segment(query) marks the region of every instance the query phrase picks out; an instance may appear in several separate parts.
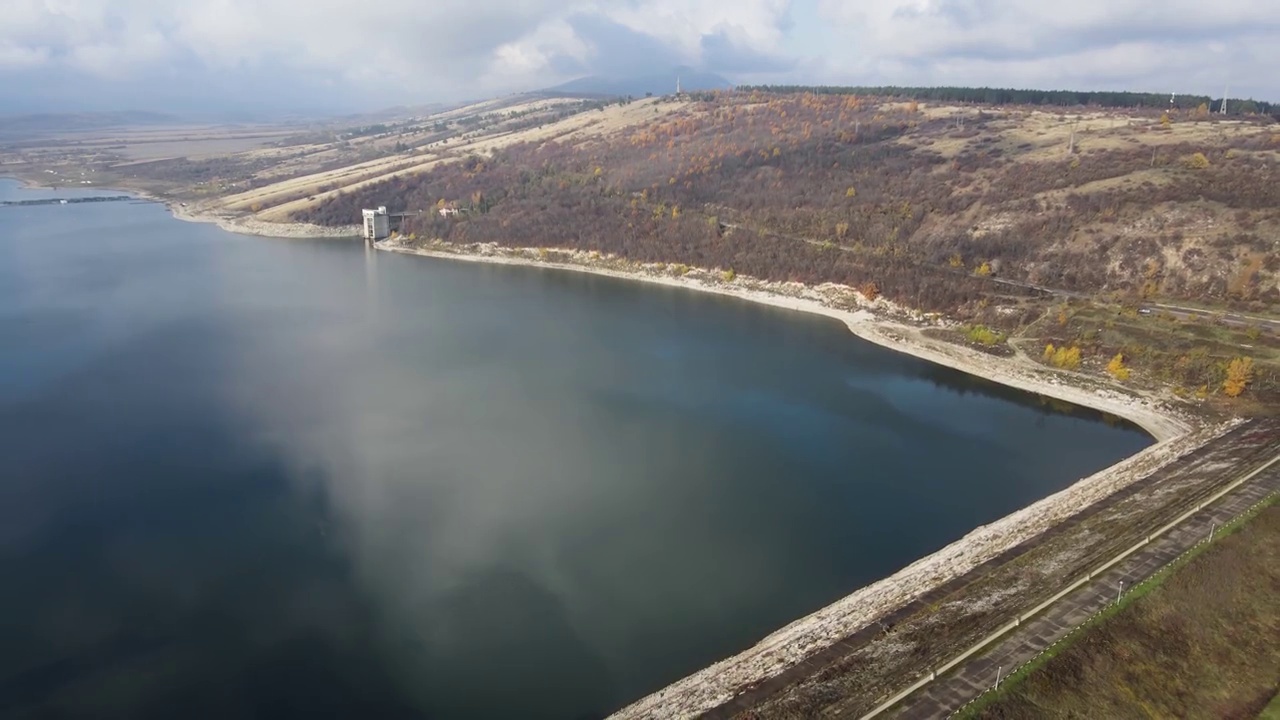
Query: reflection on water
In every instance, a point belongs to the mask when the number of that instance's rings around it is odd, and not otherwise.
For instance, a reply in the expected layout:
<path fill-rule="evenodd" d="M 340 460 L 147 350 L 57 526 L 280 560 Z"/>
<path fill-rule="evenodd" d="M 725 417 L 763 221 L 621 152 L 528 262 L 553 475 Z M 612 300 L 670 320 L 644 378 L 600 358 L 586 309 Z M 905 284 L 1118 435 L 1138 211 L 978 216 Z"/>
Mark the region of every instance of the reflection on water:
<path fill-rule="evenodd" d="M 767 632 L 1147 444 L 1131 426 L 1110 427 L 1089 411 L 1060 412 L 1034 398 L 859 342 L 835 322 L 719 298 L 580 275 L 368 253 L 358 243 L 261 240 L 173 221 L 154 205 L 5 210 L 9 231 L 0 240 L 0 337 L 10 339 L 0 360 L 0 556 L 7 581 L 0 588 L 0 715 L 18 717 L 295 717 L 593 718 L 748 644 Z"/>

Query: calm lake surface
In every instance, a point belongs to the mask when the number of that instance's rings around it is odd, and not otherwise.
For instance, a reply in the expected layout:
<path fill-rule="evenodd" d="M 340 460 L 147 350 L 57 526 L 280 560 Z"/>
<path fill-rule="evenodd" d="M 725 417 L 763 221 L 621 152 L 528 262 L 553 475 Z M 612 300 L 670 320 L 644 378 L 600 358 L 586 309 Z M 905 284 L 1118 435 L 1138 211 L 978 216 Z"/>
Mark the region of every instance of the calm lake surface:
<path fill-rule="evenodd" d="M 268 717 L 595 718 L 753 642 L 774 629 L 1151 443 L 1144 433 L 1085 410 L 1062 414 L 1037 399 L 859 341 L 833 320 L 698 293 L 578 274 L 369 253 L 356 241 L 288 241 L 243 237 L 173 219 L 157 204 L 115 203 L 0 209 L 0 717 Z M 49 196 L 0 179 L 0 200 Z"/>

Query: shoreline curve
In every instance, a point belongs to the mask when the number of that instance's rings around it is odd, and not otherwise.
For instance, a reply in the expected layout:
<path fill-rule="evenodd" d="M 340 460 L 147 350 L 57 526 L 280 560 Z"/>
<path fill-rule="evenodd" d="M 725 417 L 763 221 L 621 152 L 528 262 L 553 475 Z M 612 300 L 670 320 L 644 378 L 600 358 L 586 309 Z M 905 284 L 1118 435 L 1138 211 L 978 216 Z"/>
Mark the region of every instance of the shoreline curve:
<path fill-rule="evenodd" d="M 656 264 L 641 267 L 655 273 L 594 267 L 570 262 L 548 262 L 537 248 L 503 248 L 494 244 L 428 249 L 405 246 L 391 240 L 374 243 L 378 250 L 457 261 L 526 266 L 586 273 L 714 293 L 792 310 L 823 315 L 840 321 L 858 338 L 1000 384 L 1098 410 L 1129 420 L 1149 433 L 1157 441 L 1136 454 L 998 520 L 977 527 L 959 539 L 884 578 L 857 589 L 817 611 L 782 626 L 743 651 L 705 667 L 612 713 L 608 720 L 696 717 L 731 700 L 739 691 L 787 671 L 898 608 L 1012 548 L 1039 535 L 1083 509 L 1102 500 L 1227 431 L 1235 422 L 1212 425 L 1197 422 L 1154 400 L 1111 390 L 1093 390 L 1064 383 L 1061 371 L 1026 368 L 1017 362 L 923 336 L 919 328 L 879 317 L 869 308 L 903 311 L 882 299 L 869 303 L 860 297 L 860 308 L 853 312 L 824 304 L 824 291 L 848 294 L 853 289 L 832 284 L 814 287 L 793 283 L 767 283 L 751 278 L 736 278 L 731 282 L 716 282 L 717 273 L 704 270 L 694 277 L 655 274 L 669 266 Z M 590 261 L 591 253 L 556 251 L 560 254 Z"/>
<path fill-rule="evenodd" d="M 383 251 L 466 262 L 513 265 L 583 273 L 705 292 L 807 313 L 822 315 L 842 322 L 851 333 L 863 340 L 995 383 L 1114 415 L 1139 426 L 1158 443 L 1181 437 L 1200 425 L 1164 403 L 1114 389 L 1087 389 L 1064 382 L 1067 373 L 1047 368 L 1027 368 L 1014 361 L 924 336 L 917 327 L 891 320 L 872 312 L 872 308 L 907 313 L 881 298 L 853 312 L 824 304 L 822 290 L 853 294 L 853 288 L 831 284 L 813 287 L 799 283 L 772 283 L 739 276 L 731 283 L 708 281 L 695 276 L 674 277 L 536 259 L 537 248 L 501 248 L 495 244 L 486 244 L 480 252 L 422 249 L 380 240 L 374 247 Z M 570 253 L 588 255 L 577 251 L 555 251 L 560 254 Z M 1080 377 L 1097 384 L 1098 379 Z M 778 288 L 797 294 L 783 294 Z"/>
<path fill-rule="evenodd" d="M 698 269 L 683 276 L 658 274 L 669 267 L 662 264 L 641 265 L 641 271 L 597 267 L 575 262 L 548 262 L 536 248 L 501 248 L 494 243 L 462 247 L 438 245 L 434 251 L 385 241 L 374 244 L 377 250 L 459 261 L 526 266 L 585 273 L 691 289 L 833 318 L 863 340 L 996 383 L 1115 415 L 1134 423 L 1156 439 L 1153 445 L 1064 489 L 987 525 L 979 526 L 955 542 L 770 633 L 748 649 L 706 667 L 618 710 L 609 718 L 693 717 L 732 699 L 739 690 L 783 672 L 923 594 L 1044 531 L 1225 432 L 1233 423 L 1209 426 L 1155 399 L 1106 387 L 1096 379 L 1034 366 L 1023 360 L 1001 358 L 925 336 L 919 327 L 887 318 L 912 314 L 882 298 L 869 303 L 849 287 L 829 284 L 772 283 L 744 277 L 721 282 L 716 272 Z M 177 204 L 136 189 L 123 189 L 141 198 L 164 205 L 177 220 L 215 224 L 228 232 L 278 238 L 353 237 L 353 228 L 322 228 L 310 225 L 269 223 L 250 218 L 224 216 Z M 856 300 L 857 310 L 845 310 L 828 304 L 833 297 Z M 557 255 L 590 261 L 591 254 L 578 251 L 555 251 Z"/>

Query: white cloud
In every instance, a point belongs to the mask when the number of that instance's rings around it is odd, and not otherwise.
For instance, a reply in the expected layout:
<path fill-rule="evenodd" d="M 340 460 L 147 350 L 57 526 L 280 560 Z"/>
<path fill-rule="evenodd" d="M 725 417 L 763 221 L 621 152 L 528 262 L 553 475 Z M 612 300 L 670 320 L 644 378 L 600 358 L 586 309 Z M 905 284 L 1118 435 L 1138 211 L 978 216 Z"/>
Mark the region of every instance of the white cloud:
<path fill-rule="evenodd" d="M 8 42 L 0 42 L 0 70 L 26 68 L 44 65 L 49 59 L 47 50 L 39 47 L 24 47 Z"/>
<path fill-rule="evenodd" d="M 785 0 L 742 0 L 737 2 L 718 0 L 705 1 L 683 0 L 647 0 L 636 3 L 603 3 L 600 11 L 611 19 L 634 30 L 670 41 L 683 52 L 690 61 L 696 61 L 703 35 L 724 32 L 751 45 L 753 50 L 768 51 L 776 49 L 780 44 L 782 37 L 781 22 L 790 3 Z"/>
<path fill-rule="evenodd" d="M 599 67 L 661 72 L 681 63 L 728 73 L 750 73 L 750 81 L 940 83 L 1074 87 L 1125 87 L 1217 92 L 1224 82 L 1262 97 L 1280 100 L 1280 84 L 1270 70 L 1280 58 L 1280 4 L 1273 0 L 1077 0 L 1071 3 L 1030 0 L 477 0 L 371 0 L 357 4 L 341 0 L 4 0 L 0 36 L 0 74 L 12 89 L 24 78 L 56 76 L 69 83 L 108 79 L 123 85 L 174 79 L 236 89 L 236 84 L 331 91 L 396 103 L 488 95 L 538 87 Z"/>
<path fill-rule="evenodd" d="M 557 58 L 567 58 L 583 65 L 588 64 L 598 49 L 577 35 L 570 24 L 562 19 L 556 19 L 539 26 L 531 33 L 515 41 L 503 44 L 494 51 L 491 63 L 485 74 L 480 80 L 481 85 L 497 85 L 502 83 L 533 84 L 555 72 L 554 67 Z"/>
<path fill-rule="evenodd" d="M 763 48 L 775 47 L 781 36 L 779 20 L 786 8 L 785 0 L 678 2 L 671 0 L 588 0 L 566 3 L 555 0 L 512 0 L 508 2 L 436 0 L 427 6 L 415 0 L 381 0 L 354 5 L 346 0 L 204 0 L 200 2 L 164 2 L 149 0 L 14 0 L 0 31 L 0 45 L 6 56 L 31 62 L 61 63 L 87 73 L 118 74 L 142 64 L 160 64 L 189 56 L 214 71 L 235 68 L 332 73 L 352 79 L 384 78 L 387 84 L 422 91 L 448 92 L 473 83 L 479 75 L 498 86 L 542 79 L 560 55 L 589 65 L 593 54 L 608 52 L 577 37 L 566 19 L 575 15 L 594 15 L 638 31 L 671 46 L 673 59 L 698 64 L 701 37 L 718 31 Z"/>
<path fill-rule="evenodd" d="M 870 73 L 884 81 L 947 84 L 952 83 L 1093 88 L 1100 82 L 1109 87 L 1218 91 L 1227 80 L 1272 99 L 1280 95 L 1271 65 L 1280 44 L 1280 4 L 1272 0 L 1161 0 L 1077 0 L 1068 3 L 1030 0 L 819 0 L 820 15 L 854 41 L 830 54 L 823 65 L 828 72 L 838 75 L 842 68 Z"/>

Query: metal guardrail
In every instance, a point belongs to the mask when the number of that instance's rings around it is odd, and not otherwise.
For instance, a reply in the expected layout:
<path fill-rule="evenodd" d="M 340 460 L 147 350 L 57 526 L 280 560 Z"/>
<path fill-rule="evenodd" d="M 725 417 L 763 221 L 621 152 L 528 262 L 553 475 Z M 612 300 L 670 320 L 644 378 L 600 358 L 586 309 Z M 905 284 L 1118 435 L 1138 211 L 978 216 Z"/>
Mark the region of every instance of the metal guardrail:
<path fill-rule="evenodd" d="M 859 720 L 868 720 L 877 716 L 905 699 L 910 695 L 1020 626 L 1024 622 L 1089 582 L 1094 578 L 1143 548 L 1153 540 L 1162 536 L 1211 504 L 1215 502 L 1280 461 L 1280 454 L 1201 502 L 1169 523 L 1147 535 L 1145 539 L 1092 570 L 1084 576 L 1050 598 L 1030 610 L 1020 614 L 1012 621 L 993 632 L 939 668 L 932 669 L 919 680 L 860 717 Z"/>
<path fill-rule="evenodd" d="M 1126 592 L 1118 593 L 1116 600 L 1100 609 L 1088 618 L 1070 629 L 1061 637 L 1029 659 L 1011 670 L 1005 677 L 1006 679 L 1016 674 L 1026 666 L 1034 662 L 1050 649 L 1055 647 L 1095 621 L 1099 616 L 1121 601 L 1124 596 L 1129 595 L 1184 560 L 1187 556 L 1201 546 L 1212 542 L 1218 529 L 1214 528 L 1208 536 L 1198 541 L 1178 556 L 1154 571 L 1143 580 L 1135 584 Z M 1273 491 L 1259 501 L 1242 511 L 1229 521 L 1223 524 L 1223 529 L 1254 512 L 1280 494 L 1280 491 Z M 948 717 L 954 717 L 971 705 L 997 689 L 1002 682 L 998 674 L 995 686 L 984 691 L 961 707 L 951 713 Z"/>

